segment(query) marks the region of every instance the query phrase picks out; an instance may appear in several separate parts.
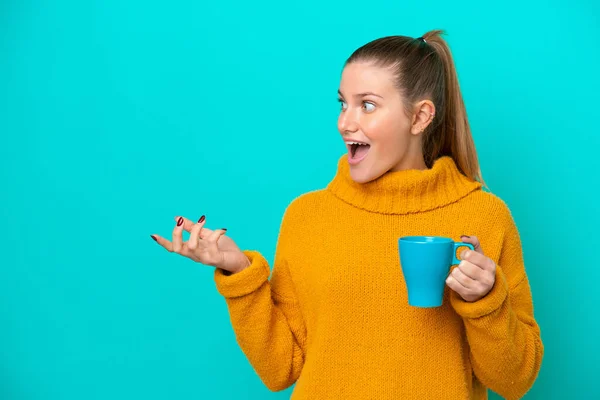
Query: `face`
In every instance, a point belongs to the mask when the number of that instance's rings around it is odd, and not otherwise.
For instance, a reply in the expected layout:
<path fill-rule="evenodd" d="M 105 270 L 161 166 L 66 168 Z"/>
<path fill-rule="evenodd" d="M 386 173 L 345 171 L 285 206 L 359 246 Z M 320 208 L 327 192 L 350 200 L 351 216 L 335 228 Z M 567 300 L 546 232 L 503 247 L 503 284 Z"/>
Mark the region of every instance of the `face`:
<path fill-rule="evenodd" d="M 344 141 L 358 141 L 367 144 L 358 146 L 354 154 L 353 146 L 346 142 L 351 175 L 354 181 L 361 183 L 370 181 L 389 171 L 395 171 L 407 169 L 426 169 L 422 154 L 420 131 L 425 128 L 424 118 L 427 114 L 427 109 L 433 106 L 431 102 L 427 101 L 418 104 L 412 117 L 406 115 L 400 92 L 394 85 L 392 70 L 364 62 L 354 62 L 346 66 L 343 71 L 339 89 L 339 97 L 341 109 L 338 121 L 338 129 Z"/>

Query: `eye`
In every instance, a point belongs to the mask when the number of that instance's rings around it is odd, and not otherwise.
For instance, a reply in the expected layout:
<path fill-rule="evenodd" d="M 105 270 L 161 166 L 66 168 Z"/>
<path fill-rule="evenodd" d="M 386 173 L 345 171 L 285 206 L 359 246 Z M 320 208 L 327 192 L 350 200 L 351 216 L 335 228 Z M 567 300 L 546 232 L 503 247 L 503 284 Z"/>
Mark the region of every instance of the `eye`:
<path fill-rule="evenodd" d="M 366 112 L 370 112 L 374 111 L 375 107 L 375 105 L 373 103 L 364 101 L 363 103 L 363 107 L 364 107 Z"/>
<path fill-rule="evenodd" d="M 338 101 L 341 105 L 341 109 L 344 110 L 347 108 L 347 105 L 342 99 L 338 98 Z"/>

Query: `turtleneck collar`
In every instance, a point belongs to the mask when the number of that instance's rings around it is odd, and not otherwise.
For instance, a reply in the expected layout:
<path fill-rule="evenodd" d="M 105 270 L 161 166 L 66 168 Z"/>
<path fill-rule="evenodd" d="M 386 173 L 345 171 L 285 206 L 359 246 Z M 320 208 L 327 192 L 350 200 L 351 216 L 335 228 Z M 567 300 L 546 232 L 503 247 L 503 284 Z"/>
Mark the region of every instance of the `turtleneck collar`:
<path fill-rule="evenodd" d="M 449 156 L 442 156 L 435 161 L 432 168 L 424 170 L 411 169 L 386 173 L 374 180 L 364 183 L 357 183 L 352 180 L 346 153 L 338 159 L 337 173 L 331 182 L 327 185 L 327 189 L 340 199 L 356 207 L 373 212 L 387 214 L 403 214 L 423 212 L 444 206 L 455 202 L 481 187 L 481 183 L 468 178 L 459 171 L 453 159 Z"/>

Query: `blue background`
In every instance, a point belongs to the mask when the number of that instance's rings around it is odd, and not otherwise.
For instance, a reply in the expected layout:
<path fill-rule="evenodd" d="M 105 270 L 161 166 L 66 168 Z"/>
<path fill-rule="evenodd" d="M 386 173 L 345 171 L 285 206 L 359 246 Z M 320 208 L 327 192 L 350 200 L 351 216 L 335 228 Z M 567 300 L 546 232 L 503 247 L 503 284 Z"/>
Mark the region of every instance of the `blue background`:
<path fill-rule="evenodd" d="M 208 228 L 225 228 L 240 247 L 260 250 L 272 263 L 281 216 L 288 203 L 302 193 L 324 187 L 334 175 L 337 161 L 345 149 L 335 126 L 339 107 L 336 93 L 343 62 L 355 48 L 377 37 L 394 34 L 418 36 L 431 29 L 447 29 L 486 182 L 510 207 L 521 233 L 525 258 L 546 353 L 540 375 L 527 399 L 592 398 L 600 393 L 595 383 L 599 356 L 597 283 L 600 278 L 595 235 L 599 221 L 596 196 L 598 177 L 599 5 L 594 1 L 506 1 L 501 3 L 431 1 L 427 2 L 282 2 L 28 1 L 0 2 L 0 247 L 0 399 L 172 399 L 195 398 L 226 399 L 289 398 L 292 389 L 272 394 L 260 381 L 236 343 L 224 300 L 216 291 L 211 268 L 166 252 L 148 237 L 153 232 L 169 237 L 177 214 L 194 219 L 206 213 Z"/>

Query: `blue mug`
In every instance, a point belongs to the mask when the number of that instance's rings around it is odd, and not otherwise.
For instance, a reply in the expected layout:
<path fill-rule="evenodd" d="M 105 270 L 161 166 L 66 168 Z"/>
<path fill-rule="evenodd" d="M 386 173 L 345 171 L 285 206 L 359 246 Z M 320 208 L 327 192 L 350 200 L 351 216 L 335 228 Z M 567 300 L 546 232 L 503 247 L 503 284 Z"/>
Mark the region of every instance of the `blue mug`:
<path fill-rule="evenodd" d="M 399 239 L 399 252 L 401 267 L 407 289 L 409 305 L 417 307 L 438 307 L 442 305 L 446 279 L 452 265 L 460 264 L 460 260 L 456 256 L 457 248 L 465 246 L 475 250 L 471 244 L 455 241 L 447 237 L 425 236 L 406 236 Z"/>

